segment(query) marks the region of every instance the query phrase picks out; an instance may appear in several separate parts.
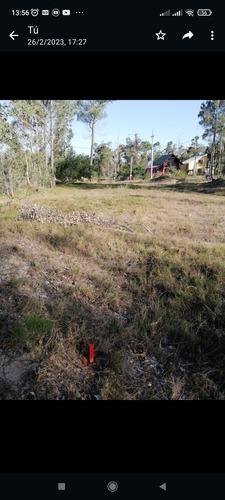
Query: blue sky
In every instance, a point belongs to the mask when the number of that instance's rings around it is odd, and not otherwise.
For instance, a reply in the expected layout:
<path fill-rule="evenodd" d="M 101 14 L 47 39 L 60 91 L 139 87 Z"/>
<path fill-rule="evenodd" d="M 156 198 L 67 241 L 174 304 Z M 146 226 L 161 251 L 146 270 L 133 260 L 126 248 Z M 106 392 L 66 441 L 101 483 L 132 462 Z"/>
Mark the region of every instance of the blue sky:
<path fill-rule="evenodd" d="M 191 143 L 191 139 L 197 135 L 201 138 L 204 130 L 199 124 L 198 114 L 200 110 L 201 100 L 118 100 L 106 106 L 107 118 L 96 124 L 95 142 L 98 143 L 111 141 L 114 149 L 118 144 L 125 143 L 125 138 L 129 135 L 133 138 L 136 132 L 142 140 L 151 140 L 152 130 L 154 131 L 154 142 L 160 142 L 162 149 L 166 147 L 167 143 L 171 140 L 175 143 L 179 142 L 188 147 Z M 90 130 L 88 126 L 75 120 L 73 126 L 74 137 L 72 140 L 72 144 L 77 154 L 89 154 L 91 141 Z M 204 145 L 208 143 L 201 140 Z"/>

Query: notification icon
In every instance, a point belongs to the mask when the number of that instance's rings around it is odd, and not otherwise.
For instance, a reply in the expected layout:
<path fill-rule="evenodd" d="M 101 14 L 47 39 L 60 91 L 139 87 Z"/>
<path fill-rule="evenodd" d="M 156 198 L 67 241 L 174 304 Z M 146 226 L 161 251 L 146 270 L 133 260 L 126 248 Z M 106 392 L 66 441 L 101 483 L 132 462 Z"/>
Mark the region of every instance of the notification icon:
<path fill-rule="evenodd" d="M 52 14 L 54 17 L 58 17 L 60 14 L 60 10 L 56 8 L 52 10 Z"/>

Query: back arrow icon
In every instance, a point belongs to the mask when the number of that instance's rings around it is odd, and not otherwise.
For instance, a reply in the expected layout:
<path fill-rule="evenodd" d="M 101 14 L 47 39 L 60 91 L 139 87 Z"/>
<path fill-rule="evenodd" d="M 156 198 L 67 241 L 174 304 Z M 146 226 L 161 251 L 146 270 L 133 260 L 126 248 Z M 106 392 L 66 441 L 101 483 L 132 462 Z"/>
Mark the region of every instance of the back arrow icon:
<path fill-rule="evenodd" d="M 186 33 L 182 38 L 182 39 L 189 38 L 189 39 L 193 37 L 195 35 L 190 31 Z"/>
<path fill-rule="evenodd" d="M 9 35 L 14 42 L 15 38 L 13 37 L 18 37 L 19 35 L 14 32 L 16 31 L 13 31 L 13 32 L 9 34 Z"/>

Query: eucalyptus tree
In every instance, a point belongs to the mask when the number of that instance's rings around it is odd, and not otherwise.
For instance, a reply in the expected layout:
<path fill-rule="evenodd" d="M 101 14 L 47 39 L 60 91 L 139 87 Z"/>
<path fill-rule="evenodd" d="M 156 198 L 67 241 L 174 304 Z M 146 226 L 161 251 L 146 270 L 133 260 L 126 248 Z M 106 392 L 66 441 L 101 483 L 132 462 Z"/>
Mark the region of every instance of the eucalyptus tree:
<path fill-rule="evenodd" d="M 77 101 L 67 100 L 50 100 L 48 106 L 49 106 L 50 122 L 50 148 L 51 170 L 51 187 L 55 187 L 56 183 L 54 161 L 62 156 L 66 156 L 71 138 L 73 137 L 71 126 L 72 121 L 77 111 Z"/>

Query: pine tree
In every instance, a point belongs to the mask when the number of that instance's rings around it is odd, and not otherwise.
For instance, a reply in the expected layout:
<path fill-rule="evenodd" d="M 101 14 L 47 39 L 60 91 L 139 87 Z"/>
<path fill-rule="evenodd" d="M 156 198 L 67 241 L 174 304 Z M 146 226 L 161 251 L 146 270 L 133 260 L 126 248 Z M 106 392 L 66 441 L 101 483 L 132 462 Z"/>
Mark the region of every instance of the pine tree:
<path fill-rule="evenodd" d="M 113 102 L 108 100 L 90 100 L 88 101 L 78 101 L 79 109 L 77 115 L 77 119 L 89 125 L 91 132 L 91 145 L 90 162 L 91 167 L 93 163 L 94 147 L 95 126 L 98 121 L 106 117 L 106 113 L 105 109 L 108 103 Z"/>

